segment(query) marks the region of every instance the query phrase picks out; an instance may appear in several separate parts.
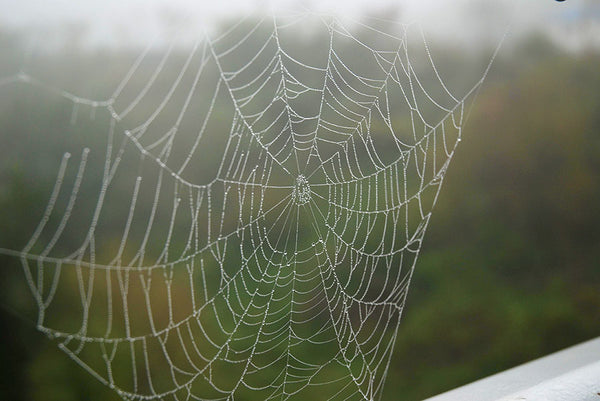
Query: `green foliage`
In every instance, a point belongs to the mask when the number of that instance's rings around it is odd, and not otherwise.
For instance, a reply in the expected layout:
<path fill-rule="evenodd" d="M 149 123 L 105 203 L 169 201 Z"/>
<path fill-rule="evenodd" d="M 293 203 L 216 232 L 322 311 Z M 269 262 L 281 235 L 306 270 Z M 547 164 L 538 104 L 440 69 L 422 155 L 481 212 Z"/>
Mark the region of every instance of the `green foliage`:
<path fill-rule="evenodd" d="M 446 178 L 413 279 L 384 393 L 384 400 L 414 400 L 441 392 L 600 334 L 600 270 L 598 266 L 600 235 L 600 84 L 600 54 L 594 53 L 576 55 L 564 53 L 548 44 L 535 53 L 527 50 L 532 47 L 531 41 L 501 61 L 479 97 L 465 129 L 464 138 Z M 18 250 L 29 237 L 42 212 L 59 160 L 48 157 L 48 149 L 84 146 L 70 141 L 62 130 L 70 118 L 62 106 L 28 94 L 17 96 L 17 89 L 2 94 L 0 129 L 0 211 L 0 228 L 0 246 Z M 0 355 L 2 359 L 0 399 L 57 400 L 106 400 L 118 398 L 35 331 L 35 319 L 17 260 L 1 256 L 0 263 L 3 270 L 2 303 L 18 310 L 24 321 L 1 309 Z M 79 128 L 86 132 L 100 130 L 105 120 Z M 126 65 L 132 55 L 121 55 L 114 63 Z M 30 154 L 31 160 L 26 164 L 16 154 Z"/>
<path fill-rule="evenodd" d="M 423 254 L 417 265 L 390 374 L 394 379 L 389 382 L 384 398 L 410 400 L 430 396 L 596 336 L 600 335 L 600 267 L 599 232 L 600 176 L 599 160 L 600 128 L 598 118 L 600 107 L 600 76 L 597 72 L 599 54 L 566 55 L 553 49 L 551 57 L 546 54 L 528 62 L 527 68 L 507 81 L 499 78 L 482 93 L 465 131 L 465 138 L 451 166 L 427 235 Z M 515 58 L 511 69 L 519 69 Z"/>

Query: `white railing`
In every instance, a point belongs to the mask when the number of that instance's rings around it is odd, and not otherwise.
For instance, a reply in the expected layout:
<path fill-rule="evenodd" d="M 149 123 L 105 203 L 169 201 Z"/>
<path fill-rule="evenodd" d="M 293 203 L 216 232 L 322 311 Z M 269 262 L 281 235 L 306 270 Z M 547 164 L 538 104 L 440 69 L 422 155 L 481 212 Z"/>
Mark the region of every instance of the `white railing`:
<path fill-rule="evenodd" d="M 426 401 L 596 401 L 600 401 L 600 337 L 533 361 L 430 398 Z"/>

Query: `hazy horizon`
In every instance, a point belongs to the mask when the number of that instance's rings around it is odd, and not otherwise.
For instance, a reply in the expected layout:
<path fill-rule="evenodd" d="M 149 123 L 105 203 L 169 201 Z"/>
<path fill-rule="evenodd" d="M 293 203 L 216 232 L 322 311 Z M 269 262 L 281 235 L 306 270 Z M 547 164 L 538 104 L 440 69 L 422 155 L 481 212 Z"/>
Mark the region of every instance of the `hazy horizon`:
<path fill-rule="evenodd" d="M 427 35 L 468 45 L 498 42 L 506 32 L 516 38 L 523 33 L 540 32 L 545 33 L 560 45 L 573 50 L 600 45 L 600 5 L 589 0 L 572 0 L 561 2 L 542 0 L 523 2 L 512 0 L 471 2 L 467 0 L 441 2 L 432 0 L 414 1 L 371 0 L 323 1 L 304 0 L 263 1 L 257 0 L 234 0 L 219 2 L 194 3 L 187 0 L 156 0 L 120 2 L 116 0 L 71 2 L 66 0 L 51 2 L 40 0 L 28 0 L 8 5 L 6 0 L 1 0 L 0 4 L 12 11 L 0 15 L 0 22 L 5 33 L 25 33 L 35 36 L 34 40 L 52 43 L 70 42 L 75 37 L 79 43 L 112 47 L 144 44 L 152 37 L 160 37 L 175 26 L 179 28 L 183 26 L 188 35 L 198 35 L 226 19 L 273 11 L 277 13 L 296 12 L 309 12 L 335 14 L 341 18 L 360 19 L 370 16 L 384 17 L 404 23 L 417 22 L 422 26 Z"/>

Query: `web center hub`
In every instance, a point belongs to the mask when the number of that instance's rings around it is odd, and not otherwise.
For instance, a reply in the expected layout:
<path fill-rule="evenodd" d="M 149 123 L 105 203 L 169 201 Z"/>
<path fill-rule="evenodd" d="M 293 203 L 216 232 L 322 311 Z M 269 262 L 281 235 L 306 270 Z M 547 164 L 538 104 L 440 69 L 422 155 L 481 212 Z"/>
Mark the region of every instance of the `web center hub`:
<path fill-rule="evenodd" d="M 310 186 L 307 179 L 304 175 L 301 174 L 296 177 L 293 193 L 293 197 L 295 201 L 298 205 L 303 205 L 307 203 L 311 200 L 311 191 Z"/>

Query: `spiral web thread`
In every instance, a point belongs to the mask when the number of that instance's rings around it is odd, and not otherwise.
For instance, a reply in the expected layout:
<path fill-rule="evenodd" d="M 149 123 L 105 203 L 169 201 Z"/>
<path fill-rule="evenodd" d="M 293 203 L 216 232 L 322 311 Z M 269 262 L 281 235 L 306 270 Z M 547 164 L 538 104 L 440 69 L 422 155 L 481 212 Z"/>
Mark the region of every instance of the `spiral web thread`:
<path fill-rule="evenodd" d="M 35 88 L 72 104 L 71 126 L 76 126 L 85 113 L 103 128 L 102 143 L 83 147 L 79 156 L 64 153 L 45 212 L 25 248 L 0 252 L 18 257 L 38 308 L 38 327 L 83 368 L 126 400 L 267 399 L 375 399 L 381 396 L 409 285 L 429 219 L 449 163 L 460 140 L 465 107 L 483 81 L 485 74 L 465 96 L 455 97 L 440 78 L 423 35 L 418 42 L 433 81 L 421 80 L 410 56 L 408 35 L 414 27 L 402 26 L 392 31 L 355 21 L 351 29 L 334 17 L 310 22 L 324 31 L 321 47 L 294 53 L 294 38 L 306 15 L 240 21 L 221 34 L 202 38 L 174 68 L 175 46 L 158 56 L 149 49 L 140 55 L 108 100 L 88 99 L 46 84 L 24 71 L 0 81 L 2 89 L 15 84 Z M 65 242 L 71 228 L 80 243 Z"/>

